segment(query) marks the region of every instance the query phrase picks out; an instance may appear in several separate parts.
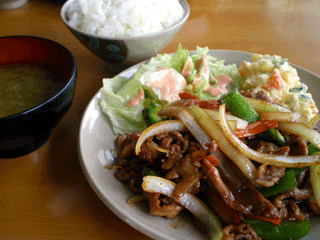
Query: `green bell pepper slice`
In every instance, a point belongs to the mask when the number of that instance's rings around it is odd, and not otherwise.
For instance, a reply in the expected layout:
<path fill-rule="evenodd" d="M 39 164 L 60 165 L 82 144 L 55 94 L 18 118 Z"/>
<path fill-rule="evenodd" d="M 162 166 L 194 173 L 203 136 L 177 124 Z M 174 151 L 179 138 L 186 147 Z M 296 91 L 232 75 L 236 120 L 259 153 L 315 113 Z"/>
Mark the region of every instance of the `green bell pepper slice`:
<path fill-rule="evenodd" d="M 283 135 L 276 129 L 274 128 L 270 128 L 270 129 L 264 132 L 259 134 L 260 137 L 265 141 L 270 141 L 274 143 L 278 146 L 281 147 L 285 146 L 285 139 Z"/>
<path fill-rule="evenodd" d="M 220 103 L 225 103 L 226 105 L 226 109 L 232 114 L 242 119 L 246 120 L 249 124 L 258 121 L 260 118 L 260 116 L 244 97 L 241 95 L 237 89 L 234 90 L 229 92 L 221 96 L 219 100 Z M 271 128 L 270 129 L 258 135 L 264 140 L 267 141 L 272 142 L 281 147 L 286 145 L 285 144 L 285 139 L 282 135 L 277 129 Z"/>
<path fill-rule="evenodd" d="M 149 126 L 161 121 L 165 120 L 167 118 L 161 117 L 158 114 L 158 113 L 162 108 L 162 106 L 157 104 L 156 102 L 148 99 L 147 98 L 144 102 L 145 107 L 143 110 L 143 116 L 146 123 Z"/>
<path fill-rule="evenodd" d="M 299 239 L 307 235 L 310 229 L 310 222 L 309 220 L 299 221 L 287 220 L 283 220 L 280 225 L 276 225 L 272 223 L 261 220 L 253 219 L 246 219 L 246 222 L 252 227 L 259 237 L 265 240 L 287 240 L 291 239 L 292 240 Z"/>
<path fill-rule="evenodd" d="M 221 96 L 219 100 L 221 103 L 225 103 L 227 111 L 228 111 L 232 114 L 248 122 L 248 124 L 258 121 L 260 118 L 259 114 L 256 111 L 239 92 L 237 89 L 236 89 Z"/>
<path fill-rule="evenodd" d="M 143 167 L 142 171 L 141 172 L 141 176 L 142 178 L 146 176 L 156 176 L 161 177 L 161 174 L 158 172 L 152 169 L 147 167 Z"/>
<path fill-rule="evenodd" d="M 164 117 L 159 117 L 158 113 L 164 106 L 168 104 L 168 102 L 164 100 L 160 100 L 157 95 L 153 92 L 152 88 L 146 85 L 142 86 L 144 92 L 145 98 L 143 105 L 144 105 L 143 114 L 144 119 L 147 125 L 149 126 L 156 123 L 162 121 L 167 119 Z"/>
<path fill-rule="evenodd" d="M 308 146 L 308 155 L 312 155 L 317 152 L 320 151 L 318 148 L 311 143 L 309 143 Z"/>
<path fill-rule="evenodd" d="M 290 169 L 286 171 L 284 176 L 280 178 L 280 179 L 275 185 L 271 187 L 267 187 L 259 189 L 260 193 L 262 193 L 263 196 L 267 198 L 272 196 L 279 195 L 279 194 L 293 190 L 296 186 L 296 181 L 295 179 L 296 175 L 295 170 L 291 169 Z"/>

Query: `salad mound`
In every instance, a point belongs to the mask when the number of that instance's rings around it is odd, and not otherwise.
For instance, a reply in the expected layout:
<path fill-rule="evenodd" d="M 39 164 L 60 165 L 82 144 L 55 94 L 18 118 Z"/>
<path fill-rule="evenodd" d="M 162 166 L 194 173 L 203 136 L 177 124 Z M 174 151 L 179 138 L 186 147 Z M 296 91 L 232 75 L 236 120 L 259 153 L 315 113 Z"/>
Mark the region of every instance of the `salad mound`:
<path fill-rule="evenodd" d="M 110 117 L 115 134 L 131 133 L 138 130 L 143 130 L 149 125 L 162 119 L 158 117 L 156 113 L 164 106 L 168 103 L 180 99 L 179 93 L 188 93 L 202 100 L 209 100 L 218 99 L 220 95 L 227 92 L 227 88 L 239 81 L 241 77 L 235 64 L 225 65 L 223 60 L 218 60 L 214 57 L 208 55 L 209 48 L 197 47 L 196 54 L 190 55 L 188 50 L 180 45 L 173 55 L 165 54 L 159 54 L 140 66 L 135 74 L 130 78 L 116 77 L 103 79 L 103 86 L 100 91 L 101 95 L 100 104 L 102 111 Z"/>

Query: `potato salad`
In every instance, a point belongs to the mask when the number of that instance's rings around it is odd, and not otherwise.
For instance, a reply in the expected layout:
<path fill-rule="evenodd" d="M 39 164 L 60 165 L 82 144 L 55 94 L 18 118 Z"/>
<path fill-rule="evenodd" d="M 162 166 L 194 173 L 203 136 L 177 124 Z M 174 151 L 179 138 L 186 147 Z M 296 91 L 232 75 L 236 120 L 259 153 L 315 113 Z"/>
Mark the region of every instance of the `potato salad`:
<path fill-rule="evenodd" d="M 306 85 L 301 82 L 296 69 L 290 65 L 287 60 L 275 55 L 272 56 L 268 55 L 253 54 L 251 57 L 251 62 L 244 61 L 239 68 L 239 72 L 243 79 L 240 85 L 240 90 L 253 95 L 259 94 L 263 94 L 272 102 L 283 106 L 294 112 L 297 112 L 305 116 L 310 120 L 318 111 L 311 94 L 307 92 L 308 89 Z"/>

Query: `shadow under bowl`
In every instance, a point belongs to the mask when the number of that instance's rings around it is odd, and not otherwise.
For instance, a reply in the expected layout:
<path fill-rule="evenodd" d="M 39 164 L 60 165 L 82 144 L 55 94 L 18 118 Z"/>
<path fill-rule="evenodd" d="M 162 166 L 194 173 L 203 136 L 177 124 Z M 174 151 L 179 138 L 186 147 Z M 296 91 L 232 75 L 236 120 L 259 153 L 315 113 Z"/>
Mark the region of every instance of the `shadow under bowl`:
<path fill-rule="evenodd" d="M 39 37 L 25 36 L 9 36 L 5 37 L 0 37 L 0 66 L 5 65 L 26 64 L 44 66 L 50 67 L 63 76 L 63 80 L 59 79 L 55 79 L 55 81 L 64 81 L 63 86 L 60 91 L 48 100 L 34 107 L 22 112 L 13 115 L 0 118 L 0 158 L 10 158 L 23 156 L 34 151 L 43 145 L 48 139 L 51 132 L 65 115 L 72 104 L 77 74 L 76 62 L 70 51 L 60 44 L 51 40 Z"/>

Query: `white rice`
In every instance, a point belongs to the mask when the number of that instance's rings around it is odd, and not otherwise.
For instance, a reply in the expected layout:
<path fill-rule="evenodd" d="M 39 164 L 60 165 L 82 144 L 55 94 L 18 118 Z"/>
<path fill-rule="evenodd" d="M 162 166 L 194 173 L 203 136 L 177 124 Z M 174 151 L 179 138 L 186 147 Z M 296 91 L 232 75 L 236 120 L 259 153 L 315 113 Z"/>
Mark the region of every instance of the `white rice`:
<path fill-rule="evenodd" d="M 68 16 L 70 25 L 88 33 L 100 36 L 117 37 L 124 37 L 137 36 L 157 32 L 170 27 L 177 23 L 183 18 L 184 11 L 178 0 L 76 0 L 70 7 L 68 11 Z"/>

